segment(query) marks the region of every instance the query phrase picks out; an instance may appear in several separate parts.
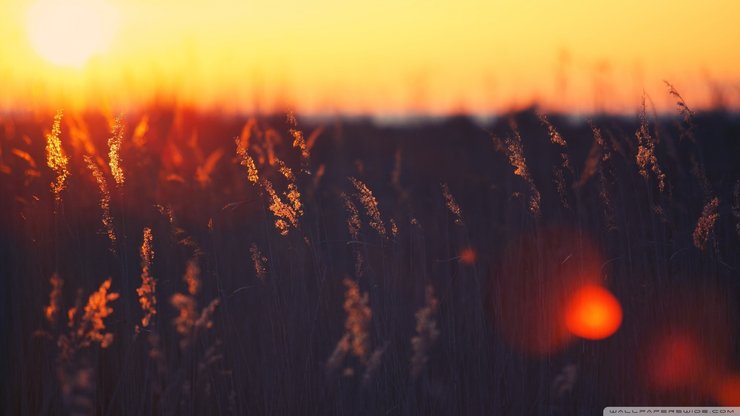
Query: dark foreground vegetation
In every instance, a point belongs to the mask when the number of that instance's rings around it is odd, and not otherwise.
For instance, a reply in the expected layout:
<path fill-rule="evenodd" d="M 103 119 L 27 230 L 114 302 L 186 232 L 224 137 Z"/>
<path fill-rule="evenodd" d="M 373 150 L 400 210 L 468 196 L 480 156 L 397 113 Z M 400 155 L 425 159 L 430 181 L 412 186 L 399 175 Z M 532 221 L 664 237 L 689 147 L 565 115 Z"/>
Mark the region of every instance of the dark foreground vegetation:
<path fill-rule="evenodd" d="M 6 414 L 181 414 L 339 414 L 594 415 L 607 405 L 740 405 L 740 302 L 740 117 L 724 112 L 693 114 L 683 106 L 672 116 L 655 117 L 643 107 L 635 118 L 600 117 L 575 121 L 525 110 L 482 125 L 464 117 L 381 127 L 366 120 L 307 120 L 281 116 L 243 120 L 159 108 L 115 120 L 99 114 L 66 114 L 44 117 L 3 115 L 0 134 L 0 296 L 2 411 Z M 583 340 L 565 331 L 560 314 L 576 286 L 587 281 L 609 289 L 622 305 L 623 321 L 615 334 L 600 340 Z"/>

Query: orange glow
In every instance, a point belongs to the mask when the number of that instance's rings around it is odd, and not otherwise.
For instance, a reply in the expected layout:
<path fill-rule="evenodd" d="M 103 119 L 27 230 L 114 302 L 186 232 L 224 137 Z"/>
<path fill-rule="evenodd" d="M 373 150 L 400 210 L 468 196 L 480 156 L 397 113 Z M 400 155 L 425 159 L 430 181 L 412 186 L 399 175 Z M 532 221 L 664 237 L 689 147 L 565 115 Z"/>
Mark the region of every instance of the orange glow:
<path fill-rule="evenodd" d="M 616 332 L 622 321 L 622 309 L 616 298 L 607 290 L 597 285 L 589 284 L 579 289 L 570 300 L 567 306 L 565 315 L 566 326 L 571 333 L 582 338 L 594 340 L 607 338 Z"/>
<path fill-rule="evenodd" d="M 581 288 L 595 286 L 600 280 L 603 259 L 593 242 L 584 234 L 561 228 L 554 228 L 539 231 L 510 242 L 500 259 L 500 268 L 492 279 L 492 306 L 497 325 L 503 336 L 515 347 L 533 355 L 547 355 L 562 350 L 573 340 L 574 333 L 568 328 L 567 312 L 573 296 Z M 611 323 L 613 333 L 618 324 Z M 621 314 L 619 304 L 612 300 Z"/>
<path fill-rule="evenodd" d="M 699 2 L 651 1 L 490 1 L 468 0 L 431 2 L 378 0 L 371 3 L 287 0 L 279 2 L 144 0 L 3 0 L 0 5 L 0 73 L 4 82 L 0 110 L 108 107 L 122 111 L 145 104 L 164 101 L 206 109 L 238 111 L 269 110 L 288 106 L 302 113 L 358 113 L 387 114 L 468 112 L 487 113 L 523 107 L 538 101 L 547 110 L 634 112 L 644 89 L 659 111 L 676 109 L 661 80 L 670 80 L 695 110 L 719 100 L 737 108 L 740 104 L 740 54 L 733 53 L 740 42 L 739 1 L 718 0 L 709 7 Z M 118 25 L 108 24 L 111 15 Z"/>
<path fill-rule="evenodd" d="M 471 265 L 475 263 L 477 259 L 477 254 L 474 249 L 470 247 L 466 247 L 460 251 L 459 257 L 459 261 L 463 264 L 467 265 Z"/>
<path fill-rule="evenodd" d="M 740 375 L 735 375 L 727 376 L 720 384 L 716 393 L 717 400 L 721 406 L 740 406 Z"/>
<path fill-rule="evenodd" d="M 704 360 L 704 353 L 696 340 L 687 333 L 680 332 L 668 335 L 660 339 L 653 348 L 649 358 L 649 376 L 652 386 L 660 390 L 676 390 L 685 388 L 701 382 L 705 377 L 706 370 Z"/>
<path fill-rule="evenodd" d="M 643 327 L 636 339 L 644 346 L 628 354 L 639 356 L 639 372 L 644 375 L 642 388 L 647 388 L 669 403 L 695 403 L 698 398 L 708 401 L 713 399 L 718 403 L 732 396 L 735 375 L 728 372 L 732 355 L 732 334 L 729 317 L 731 313 L 721 288 L 708 287 L 705 281 L 699 281 L 685 285 L 675 283 L 659 292 L 665 298 L 657 309 L 653 305 L 647 306 L 641 315 L 645 317 L 641 323 Z"/>

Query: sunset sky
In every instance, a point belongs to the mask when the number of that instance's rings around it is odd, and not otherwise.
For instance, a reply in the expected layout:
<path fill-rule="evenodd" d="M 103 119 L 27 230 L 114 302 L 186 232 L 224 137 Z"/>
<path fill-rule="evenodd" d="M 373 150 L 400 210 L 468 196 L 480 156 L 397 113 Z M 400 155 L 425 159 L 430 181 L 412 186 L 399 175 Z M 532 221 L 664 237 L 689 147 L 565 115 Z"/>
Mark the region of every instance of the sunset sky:
<path fill-rule="evenodd" d="M 217 0 L 4 0 L 0 6 L 0 109 L 6 111 L 45 108 L 99 106 L 127 109 L 158 99 L 231 112 L 291 108 L 303 113 L 388 114 L 467 112 L 488 114 L 538 102 L 551 111 L 590 112 L 596 110 L 634 112 L 644 88 L 660 111 L 674 108 L 662 80 L 670 80 L 693 107 L 702 108 L 717 100 L 719 91 L 726 104 L 740 108 L 740 24 L 740 1 L 730 0 L 701 2 L 652 0 L 594 1 L 400 1 L 378 0 L 362 4 L 338 0 L 261 2 Z M 71 28 L 82 31 L 83 45 L 57 44 Z M 60 13 L 59 1 L 89 12 Z"/>

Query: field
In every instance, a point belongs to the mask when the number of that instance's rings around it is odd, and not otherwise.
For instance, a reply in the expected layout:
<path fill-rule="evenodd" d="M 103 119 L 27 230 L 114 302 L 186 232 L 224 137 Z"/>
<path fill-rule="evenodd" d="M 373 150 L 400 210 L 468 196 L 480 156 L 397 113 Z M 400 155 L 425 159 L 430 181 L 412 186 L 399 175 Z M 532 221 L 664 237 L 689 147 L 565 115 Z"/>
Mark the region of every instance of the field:
<path fill-rule="evenodd" d="M 727 111 L 693 113 L 672 88 L 679 105 L 674 113 L 658 115 L 638 102 L 633 117 L 597 116 L 587 120 L 526 110 L 483 121 L 462 116 L 380 124 L 371 119 L 306 118 L 290 113 L 238 118 L 158 106 L 124 117 L 98 112 L 0 115 L 0 323 L 3 385 L 0 400 L 4 414 L 188 415 L 193 414 L 333 415 L 338 414 L 592 415 L 609 405 L 740 405 L 740 150 L 740 117 Z M 576 293 L 595 308 L 585 315 L 574 300 Z"/>

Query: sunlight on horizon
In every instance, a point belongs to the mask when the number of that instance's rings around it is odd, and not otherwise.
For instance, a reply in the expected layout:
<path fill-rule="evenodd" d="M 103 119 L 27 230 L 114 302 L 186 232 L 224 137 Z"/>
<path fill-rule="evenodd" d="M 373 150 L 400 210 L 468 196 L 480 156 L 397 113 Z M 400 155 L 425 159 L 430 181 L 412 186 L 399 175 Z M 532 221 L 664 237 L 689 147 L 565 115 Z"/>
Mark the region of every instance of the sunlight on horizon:
<path fill-rule="evenodd" d="M 0 71 L 3 81 L 0 110 L 11 111 L 45 108 L 105 106 L 134 107 L 159 101 L 229 111 L 267 111 L 288 107 L 307 113 L 436 114 L 454 112 L 491 113 L 538 103 L 550 111 L 591 112 L 595 111 L 634 112 L 644 88 L 658 110 L 672 110 L 675 106 L 662 81 L 671 81 L 693 109 L 720 103 L 735 108 L 740 107 L 740 57 L 734 52 L 740 41 L 740 30 L 733 20 L 740 12 L 740 3 L 725 0 L 709 7 L 693 2 L 557 2 L 471 1 L 435 3 L 379 1 L 364 5 L 327 0 L 311 4 L 296 1 L 262 4 L 217 0 L 207 2 L 163 0 L 78 0 L 74 2 L 118 9 L 118 36 L 108 35 L 109 24 L 91 14 L 67 12 L 66 16 L 81 16 L 77 23 L 58 26 L 80 28 L 79 33 L 54 36 L 59 30 L 38 17 L 52 14 L 63 20 L 63 14 L 49 12 L 49 6 L 62 0 L 10 0 L 0 7 Z M 57 41 L 68 43 L 79 42 L 66 53 Z"/>

